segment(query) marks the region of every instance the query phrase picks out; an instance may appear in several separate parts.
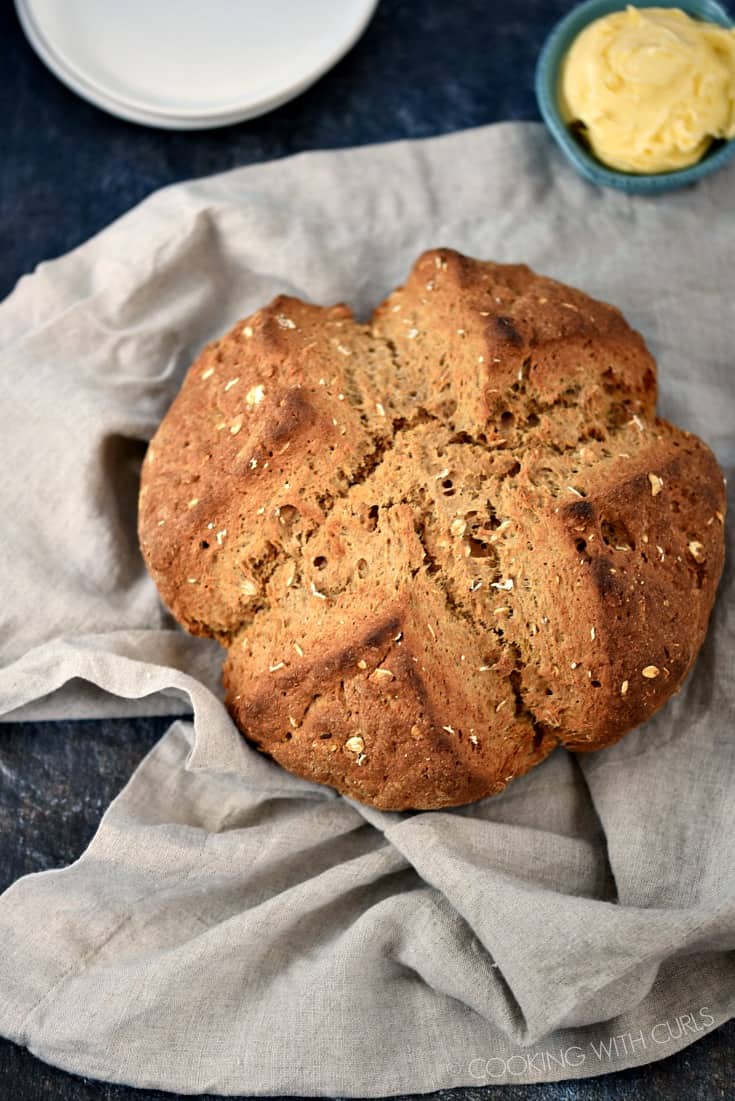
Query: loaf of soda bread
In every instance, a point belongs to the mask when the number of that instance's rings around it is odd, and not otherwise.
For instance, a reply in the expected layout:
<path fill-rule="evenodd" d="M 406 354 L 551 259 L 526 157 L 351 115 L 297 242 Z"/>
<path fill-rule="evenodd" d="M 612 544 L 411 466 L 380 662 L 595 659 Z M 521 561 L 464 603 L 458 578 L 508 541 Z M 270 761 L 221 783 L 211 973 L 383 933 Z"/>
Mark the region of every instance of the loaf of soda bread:
<path fill-rule="evenodd" d="M 406 283 L 379 305 L 369 324 L 358 324 L 346 306 L 322 307 L 281 296 L 201 352 L 147 451 L 140 498 L 140 540 L 146 563 L 165 603 L 188 631 L 218 639 L 227 651 L 224 673 L 227 706 L 246 739 L 286 768 L 381 809 L 436 808 L 466 803 L 498 792 L 561 745 L 576 751 L 606 747 L 652 715 L 681 686 L 703 641 L 723 562 L 723 477 L 711 452 L 698 438 L 656 417 L 656 366 L 642 339 L 616 309 L 524 267 L 481 262 L 441 248 L 419 257 Z"/>

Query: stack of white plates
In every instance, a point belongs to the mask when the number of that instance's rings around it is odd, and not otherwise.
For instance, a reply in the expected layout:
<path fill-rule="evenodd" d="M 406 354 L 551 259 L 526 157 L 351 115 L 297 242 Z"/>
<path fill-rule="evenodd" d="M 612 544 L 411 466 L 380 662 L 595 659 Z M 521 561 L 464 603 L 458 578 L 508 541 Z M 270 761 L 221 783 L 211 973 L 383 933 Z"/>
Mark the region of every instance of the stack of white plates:
<path fill-rule="evenodd" d="M 304 91 L 340 59 L 362 34 L 377 5 L 377 0 L 62 0 L 16 0 L 16 8 L 24 31 L 39 56 L 61 81 L 87 100 L 117 116 L 146 125 L 171 129 L 196 129 L 223 126 L 268 112 Z"/>

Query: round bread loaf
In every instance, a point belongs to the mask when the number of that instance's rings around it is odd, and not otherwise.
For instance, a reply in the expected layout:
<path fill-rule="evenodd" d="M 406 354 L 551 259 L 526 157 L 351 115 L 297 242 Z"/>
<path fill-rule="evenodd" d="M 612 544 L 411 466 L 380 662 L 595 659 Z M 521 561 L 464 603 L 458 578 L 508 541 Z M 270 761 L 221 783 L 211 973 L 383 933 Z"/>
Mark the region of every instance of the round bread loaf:
<path fill-rule="evenodd" d="M 188 631 L 217 638 L 228 651 L 224 672 L 227 706 L 244 736 L 287 769 L 382 809 L 436 808 L 470 802 L 499 791 L 561 744 L 576 751 L 606 747 L 653 714 L 682 683 L 702 643 L 723 563 L 724 479 L 712 454 L 700 440 L 656 417 L 656 363 L 618 310 L 518 265 L 483 263 L 443 248 L 420 256 L 407 282 L 378 307 L 369 324 L 358 324 L 346 306 L 322 307 L 281 296 L 202 351 L 148 449 L 141 478 L 140 535 L 144 558 L 166 604 Z"/>

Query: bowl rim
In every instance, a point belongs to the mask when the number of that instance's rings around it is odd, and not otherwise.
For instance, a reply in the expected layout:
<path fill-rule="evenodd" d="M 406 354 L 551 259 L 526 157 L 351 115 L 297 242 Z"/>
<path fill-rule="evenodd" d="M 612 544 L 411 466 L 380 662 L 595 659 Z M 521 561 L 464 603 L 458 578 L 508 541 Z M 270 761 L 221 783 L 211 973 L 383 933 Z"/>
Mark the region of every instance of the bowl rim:
<path fill-rule="evenodd" d="M 597 184 L 629 192 L 649 193 L 665 191 L 686 186 L 725 165 L 735 154 L 735 138 L 723 140 L 721 146 L 694 164 L 678 170 L 658 173 L 628 173 L 606 166 L 578 142 L 562 119 L 556 96 L 556 85 L 561 60 L 569 45 L 585 26 L 607 14 L 630 6 L 630 0 L 584 0 L 570 9 L 552 28 L 547 36 L 537 59 L 534 82 L 537 102 L 544 122 L 565 156 L 584 177 Z M 688 14 L 727 27 L 735 27 L 735 20 L 717 0 L 677 0 L 677 5 Z M 644 8 L 666 6 L 666 0 L 637 0 L 632 6 Z"/>

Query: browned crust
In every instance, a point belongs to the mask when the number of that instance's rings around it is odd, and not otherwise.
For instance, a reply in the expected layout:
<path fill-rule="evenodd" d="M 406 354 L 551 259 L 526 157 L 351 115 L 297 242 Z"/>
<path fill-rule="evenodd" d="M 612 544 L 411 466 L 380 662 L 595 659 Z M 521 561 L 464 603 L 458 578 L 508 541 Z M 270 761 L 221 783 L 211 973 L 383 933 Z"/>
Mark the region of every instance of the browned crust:
<path fill-rule="evenodd" d="M 680 687 L 702 643 L 723 563 L 724 488 L 718 465 L 702 441 L 656 418 L 656 363 L 619 311 L 518 265 L 484 264 L 443 248 L 420 256 L 408 280 L 376 310 L 370 325 L 357 325 L 346 306 L 324 308 L 281 297 L 201 352 L 152 442 L 142 472 L 139 536 L 146 561 L 165 602 L 188 630 L 218 638 L 228 650 L 225 675 L 227 704 L 244 735 L 290 770 L 386 810 L 463 804 L 493 793 L 540 761 L 559 743 L 584 751 L 608 745 L 650 716 Z"/>

